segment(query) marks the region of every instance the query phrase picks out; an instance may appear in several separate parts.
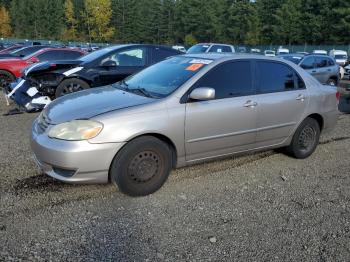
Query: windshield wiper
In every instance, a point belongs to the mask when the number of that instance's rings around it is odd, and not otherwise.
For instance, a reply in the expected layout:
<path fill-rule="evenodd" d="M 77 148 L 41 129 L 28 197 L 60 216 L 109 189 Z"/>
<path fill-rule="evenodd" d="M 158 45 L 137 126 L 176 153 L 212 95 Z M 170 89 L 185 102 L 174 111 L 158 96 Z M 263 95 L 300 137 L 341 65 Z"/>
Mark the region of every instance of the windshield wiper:
<path fill-rule="evenodd" d="M 145 88 L 141 88 L 139 87 L 137 88 L 133 88 L 129 90 L 134 91 L 135 91 L 140 93 L 147 97 L 151 98 L 155 98 L 155 96 L 151 95 Z"/>
<path fill-rule="evenodd" d="M 129 85 L 123 80 L 121 81 L 120 81 L 114 84 L 114 86 L 118 88 L 119 89 L 126 91 L 130 91 L 129 87 L 128 87 Z"/>

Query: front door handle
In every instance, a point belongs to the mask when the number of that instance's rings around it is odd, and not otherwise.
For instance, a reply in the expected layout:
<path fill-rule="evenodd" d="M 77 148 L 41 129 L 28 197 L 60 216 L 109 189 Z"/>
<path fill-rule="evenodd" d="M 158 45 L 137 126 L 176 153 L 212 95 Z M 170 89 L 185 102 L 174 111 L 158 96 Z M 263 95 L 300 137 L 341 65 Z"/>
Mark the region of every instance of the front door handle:
<path fill-rule="evenodd" d="M 303 101 L 305 100 L 305 96 L 303 94 L 299 94 L 296 99 L 297 100 L 304 102 Z"/>
<path fill-rule="evenodd" d="M 257 106 L 259 104 L 256 102 L 251 101 L 253 100 L 249 100 L 244 104 L 244 108 L 245 107 L 253 108 Z"/>

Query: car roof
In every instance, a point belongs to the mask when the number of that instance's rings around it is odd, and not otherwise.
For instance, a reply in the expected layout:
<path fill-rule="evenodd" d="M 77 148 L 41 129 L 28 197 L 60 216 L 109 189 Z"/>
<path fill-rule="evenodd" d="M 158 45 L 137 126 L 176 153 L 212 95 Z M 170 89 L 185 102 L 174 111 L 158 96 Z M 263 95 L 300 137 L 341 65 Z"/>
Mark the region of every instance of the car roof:
<path fill-rule="evenodd" d="M 195 45 L 220 45 L 229 46 L 233 46 L 229 44 L 217 43 L 199 43 Z"/>
<path fill-rule="evenodd" d="M 247 59 L 272 60 L 270 61 L 281 61 L 285 62 L 286 61 L 282 59 L 277 57 L 267 57 L 262 55 L 256 54 L 246 53 L 200 53 L 196 54 L 184 54 L 180 56 L 185 57 L 199 59 L 205 59 L 217 61 L 224 60 L 228 60 L 231 58 L 232 60 Z"/>

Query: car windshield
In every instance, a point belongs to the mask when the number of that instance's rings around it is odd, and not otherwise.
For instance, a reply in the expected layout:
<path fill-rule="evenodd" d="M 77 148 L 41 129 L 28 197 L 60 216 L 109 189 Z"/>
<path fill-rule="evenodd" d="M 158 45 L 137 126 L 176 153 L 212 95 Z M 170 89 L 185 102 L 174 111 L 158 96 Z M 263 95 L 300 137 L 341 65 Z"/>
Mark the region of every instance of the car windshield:
<path fill-rule="evenodd" d="M 265 51 L 265 54 L 275 54 L 275 52 L 273 51 Z"/>
<path fill-rule="evenodd" d="M 212 60 L 191 58 L 187 57 L 173 57 L 163 61 L 145 69 L 142 71 L 134 75 L 129 77 L 123 81 L 116 84 L 115 86 L 130 92 L 137 93 L 141 95 L 156 98 L 162 98 L 168 96 L 206 66 L 212 62 Z"/>
<path fill-rule="evenodd" d="M 290 55 L 286 56 L 282 56 L 280 57 L 286 60 L 290 61 L 296 64 L 300 64 L 299 63 L 302 59 L 304 57 L 295 55 L 293 55 Z"/>
<path fill-rule="evenodd" d="M 105 48 L 94 51 L 86 55 L 79 58 L 80 61 L 87 62 L 91 62 L 110 52 L 114 50 L 115 50 L 115 48 L 109 47 L 107 48 Z"/>
<path fill-rule="evenodd" d="M 206 52 L 206 51 L 209 47 L 209 45 L 196 45 L 192 46 L 192 47 L 188 49 L 187 53 L 189 54 L 202 53 Z"/>
<path fill-rule="evenodd" d="M 23 57 L 22 60 L 26 60 L 37 55 L 41 52 L 43 51 L 41 50 L 39 50 L 35 52 Z"/>
<path fill-rule="evenodd" d="M 335 55 L 335 59 L 347 59 L 347 56 L 345 55 Z"/>

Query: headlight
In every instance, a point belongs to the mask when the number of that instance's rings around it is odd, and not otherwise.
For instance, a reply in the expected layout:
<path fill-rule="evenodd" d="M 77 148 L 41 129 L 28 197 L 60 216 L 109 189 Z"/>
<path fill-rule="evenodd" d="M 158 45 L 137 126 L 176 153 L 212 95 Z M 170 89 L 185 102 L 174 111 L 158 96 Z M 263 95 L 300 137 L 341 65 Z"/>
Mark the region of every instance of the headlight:
<path fill-rule="evenodd" d="M 103 128 L 102 124 L 98 122 L 87 120 L 74 120 L 66 123 L 59 124 L 50 129 L 49 133 L 49 137 L 63 140 L 76 141 L 86 140 L 91 139 L 95 137 L 100 133 Z"/>

